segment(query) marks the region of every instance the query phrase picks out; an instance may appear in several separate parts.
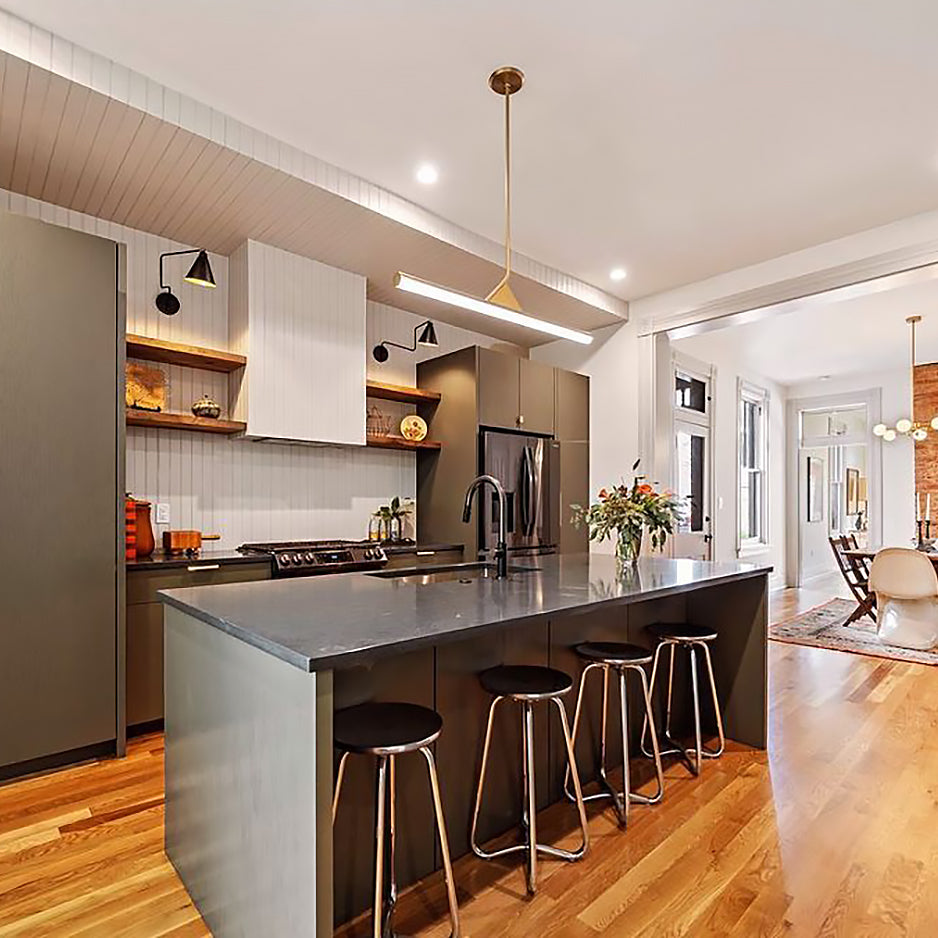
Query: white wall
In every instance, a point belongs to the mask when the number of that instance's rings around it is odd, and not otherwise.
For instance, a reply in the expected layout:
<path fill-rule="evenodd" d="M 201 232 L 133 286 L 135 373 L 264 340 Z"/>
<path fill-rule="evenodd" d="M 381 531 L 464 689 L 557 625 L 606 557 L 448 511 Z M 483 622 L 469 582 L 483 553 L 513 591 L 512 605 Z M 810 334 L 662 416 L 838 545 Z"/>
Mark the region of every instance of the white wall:
<path fill-rule="evenodd" d="M 762 375 L 751 372 L 735 347 L 732 328 L 680 340 L 671 344 L 676 354 L 686 355 L 716 367 L 716 378 L 712 391 L 714 411 L 713 452 L 714 492 L 713 516 L 714 528 L 714 560 L 730 561 L 738 559 L 772 565 L 774 569 L 771 579 L 773 585 L 784 584 L 786 569 L 786 430 L 786 389 Z M 768 491 L 768 544 L 766 549 L 737 558 L 738 448 L 738 383 L 741 379 L 768 392 L 767 487 Z"/>
<path fill-rule="evenodd" d="M 914 536 L 914 456 L 912 440 L 899 438 L 891 443 L 876 441 L 867 456 L 871 464 L 875 459 L 881 462 L 883 483 L 881 514 L 883 529 L 883 546 L 909 546 Z M 904 368 L 878 373 L 867 373 L 801 383 L 788 387 L 789 399 L 810 398 L 864 391 L 868 389 L 881 389 L 883 422 L 892 423 L 909 412 L 911 390 L 909 369 Z"/>
<path fill-rule="evenodd" d="M 364 537 L 370 512 L 393 496 L 415 496 L 415 454 L 378 449 L 296 446 L 261 443 L 185 431 L 127 428 L 126 488 L 136 497 L 170 504 L 171 527 L 221 533 L 220 547 L 233 547 L 245 541 L 302 538 Z M 189 285 L 181 280 L 192 258 L 167 259 L 167 279 L 183 303 L 177 316 L 167 318 L 156 310 L 152 301 L 159 291 L 158 254 L 188 246 L 0 189 L 0 208 L 109 238 L 127 244 L 127 330 L 131 332 L 184 343 L 228 349 L 227 257 L 210 256 L 218 287 L 212 290 Z M 421 317 L 370 302 L 367 310 L 368 376 L 393 383 L 413 384 L 416 356 L 392 348 L 390 360 L 382 367 L 370 358 L 370 346 L 384 337 L 407 342 Z M 176 366 L 164 366 L 169 384 L 168 409 L 185 412 L 205 392 L 227 406 L 227 376 Z M 440 324 L 437 328 L 441 354 L 469 344 L 495 344 L 491 338 Z M 380 402 L 382 408 L 404 414 L 404 406 Z"/>
<path fill-rule="evenodd" d="M 629 323 L 596 331 L 593 345 L 585 346 L 565 341 L 554 342 L 531 349 L 531 358 L 590 376 L 590 490 L 593 495 L 604 485 L 630 479 L 631 464 L 641 455 L 639 439 L 639 408 L 638 391 L 639 347 L 635 324 Z M 608 541 L 590 546 L 594 552 L 613 553 L 614 545 Z"/>

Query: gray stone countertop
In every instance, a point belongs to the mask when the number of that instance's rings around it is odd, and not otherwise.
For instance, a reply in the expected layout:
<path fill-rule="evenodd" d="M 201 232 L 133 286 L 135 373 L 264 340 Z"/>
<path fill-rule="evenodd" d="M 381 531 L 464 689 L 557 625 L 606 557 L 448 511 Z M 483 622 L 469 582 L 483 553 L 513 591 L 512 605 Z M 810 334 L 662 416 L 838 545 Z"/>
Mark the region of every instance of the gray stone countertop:
<path fill-rule="evenodd" d="M 340 668 L 366 659 L 467 638 L 470 632 L 556 615 L 609 603 L 632 603 L 686 592 L 707 586 L 766 575 L 772 567 L 738 562 L 706 562 L 645 557 L 618 579 L 613 556 L 594 554 L 534 556 L 523 561 L 535 570 L 511 575 L 508 580 L 478 579 L 423 583 L 354 573 L 208 586 L 161 591 L 162 601 L 301 669 L 311 671 Z M 425 567 L 418 572 L 424 575 L 433 568 Z"/>

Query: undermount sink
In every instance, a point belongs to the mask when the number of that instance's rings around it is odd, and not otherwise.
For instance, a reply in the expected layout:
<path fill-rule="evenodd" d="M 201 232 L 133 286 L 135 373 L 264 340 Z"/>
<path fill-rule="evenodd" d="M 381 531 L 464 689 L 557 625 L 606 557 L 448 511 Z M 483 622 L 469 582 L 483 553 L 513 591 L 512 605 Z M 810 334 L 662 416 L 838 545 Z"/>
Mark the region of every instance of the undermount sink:
<path fill-rule="evenodd" d="M 496 579 L 496 564 L 480 562 L 471 562 L 444 566 L 427 566 L 411 568 L 401 568 L 378 571 L 367 575 L 374 577 L 404 583 L 422 585 L 443 582 L 455 582 L 470 583 L 480 579 Z M 534 572 L 539 568 L 511 566 L 508 569 L 509 579 L 518 574 L 528 574 Z"/>

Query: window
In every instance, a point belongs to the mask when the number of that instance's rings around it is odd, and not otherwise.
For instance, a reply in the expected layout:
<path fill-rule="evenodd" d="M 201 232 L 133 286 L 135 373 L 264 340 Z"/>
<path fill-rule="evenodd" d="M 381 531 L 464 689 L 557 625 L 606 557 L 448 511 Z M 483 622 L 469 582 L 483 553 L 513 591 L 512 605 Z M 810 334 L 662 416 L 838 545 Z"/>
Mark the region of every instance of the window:
<path fill-rule="evenodd" d="M 708 399 L 707 382 L 700 377 L 696 377 L 678 369 L 675 373 L 675 408 L 690 410 L 704 415 L 707 411 L 707 403 Z"/>
<path fill-rule="evenodd" d="M 767 429 L 768 399 L 766 390 L 740 382 L 738 388 L 739 409 L 738 475 L 738 546 L 741 551 L 768 544 L 767 495 Z"/>

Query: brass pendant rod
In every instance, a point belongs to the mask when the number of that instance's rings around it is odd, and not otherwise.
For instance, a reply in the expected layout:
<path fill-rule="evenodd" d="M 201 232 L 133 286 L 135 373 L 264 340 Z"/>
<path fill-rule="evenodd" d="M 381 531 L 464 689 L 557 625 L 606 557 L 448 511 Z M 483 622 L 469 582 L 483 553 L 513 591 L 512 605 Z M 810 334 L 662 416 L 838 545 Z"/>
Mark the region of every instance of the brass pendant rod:
<path fill-rule="evenodd" d="M 505 203 L 505 269 L 502 277 L 490 293 L 490 298 L 496 295 L 500 289 L 508 283 L 511 273 L 511 147 L 510 124 L 510 105 L 511 91 L 506 84 L 504 92 L 505 106 L 504 161 L 505 172 L 504 177 Z"/>

